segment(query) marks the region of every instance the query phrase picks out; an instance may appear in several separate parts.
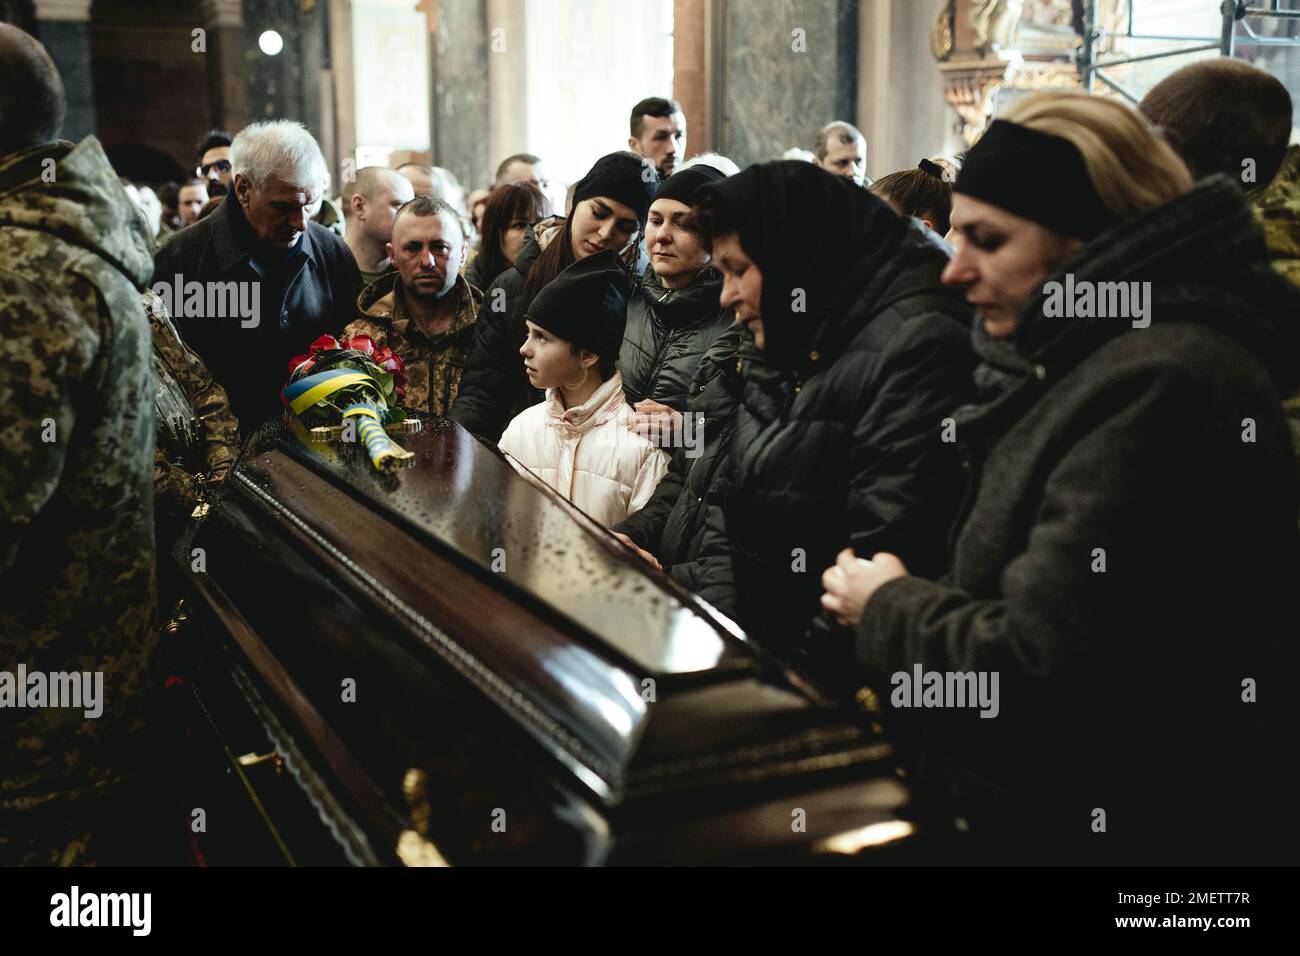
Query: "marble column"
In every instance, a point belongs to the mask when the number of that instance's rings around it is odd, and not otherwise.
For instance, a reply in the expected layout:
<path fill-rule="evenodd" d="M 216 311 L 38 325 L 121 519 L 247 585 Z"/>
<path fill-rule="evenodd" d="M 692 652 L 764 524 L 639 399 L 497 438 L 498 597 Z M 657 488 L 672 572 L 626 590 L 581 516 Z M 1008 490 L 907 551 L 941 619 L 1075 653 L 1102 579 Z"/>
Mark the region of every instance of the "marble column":
<path fill-rule="evenodd" d="M 328 13 L 330 62 L 328 103 L 332 106 L 332 123 L 323 122 L 324 141 L 322 145 L 335 176 L 335 193 L 341 192 L 345 170 L 342 165 L 346 159 L 355 161 L 357 138 L 352 18 L 353 13 L 351 0 L 329 0 Z"/>
<path fill-rule="evenodd" d="M 524 3 L 519 0 L 487 0 L 489 107 L 487 111 L 487 163 L 486 176 L 491 177 L 495 172 L 495 165 L 507 156 L 526 151 L 527 123 L 526 26 Z"/>
<path fill-rule="evenodd" d="M 241 0 L 201 0 L 200 8 L 206 34 L 207 64 L 212 126 L 236 132 L 250 121 L 250 117 L 246 87 L 245 46 Z"/>
<path fill-rule="evenodd" d="M 489 99 L 489 59 L 507 54 L 490 52 L 491 42 L 487 0 L 441 0 L 436 5 L 436 17 L 430 63 L 432 86 L 431 113 L 431 143 L 434 163 L 451 171 L 468 191 L 488 181 L 490 176 L 488 149 L 490 124 Z M 522 37 L 510 37 L 508 33 L 501 40 L 508 49 L 511 41 L 522 42 Z M 519 108 L 516 102 L 506 104 L 506 108 Z"/>
<path fill-rule="evenodd" d="M 37 37 L 45 47 L 60 73 L 66 96 L 66 111 L 61 137 L 77 142 L 96 131 L 96 120 L 89 31 L 91 0 L 37 0 L 34 4 Z"/>
<path fill-rule="evenodd" d="M 953 142 L 956 117 L 947 107 L 942 79 L 935 74 L 930 41 L 936 18 L 945 7 L 945 0 L 862 0 L 860 29 L 859 118 L 868 143 L 868 174 L 875 178 L 915 165 L 921 158 L 964 147 Z"/>
<path fill-rule="evenodd" d="M 674 0 L 673 35 L 673 98 L 681 105 L 687 120 L 689 157 L 712 150 L 712 110 L 708 48 L 710 10 L 708 0 Z"/>
<path fill-rule="evenodd" d="M 711 0 L 718 28 L 713 38 L 714 52 L 721 62 L 714 72 L 719 88 L 713 92 L 721 113 L 713 125 L 718 134 L 713 147 L 742 166 L 779 157 L 790 147 L 812 149 L 819 129 L 836 118 L 856 123 L 857 77 L 858 0 Z"/>

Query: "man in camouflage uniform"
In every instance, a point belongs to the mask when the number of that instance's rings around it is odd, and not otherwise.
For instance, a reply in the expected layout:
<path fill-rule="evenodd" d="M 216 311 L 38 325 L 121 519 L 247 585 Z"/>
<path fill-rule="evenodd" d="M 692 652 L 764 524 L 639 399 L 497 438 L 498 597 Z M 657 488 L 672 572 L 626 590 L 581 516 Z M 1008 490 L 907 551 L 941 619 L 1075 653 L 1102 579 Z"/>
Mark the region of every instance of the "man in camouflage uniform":
<path fill-rule="evenodd" d="M 1282 163 L 1271 182 L 1247 193 L 1246 198 L 1264 230 L 1275 269 L 1295 284 L 1300 285 L 1300 144 L 1290 144 Z"/>
<path fill-rule="evenodd" d="M 1282 163 L 1271 182 L 1247 193 L 1246 198 L 1264 230 L 1274 269 L 1294 283 L 1300 286 L 1300 145 L 1292 144 L 1288 148 Z M 1300 393 L 1287 398 L 1284 402 L 1293 448 L 1300 464 Z"/>
<path fill-rule="evenodd" d="M 238 424 L 230 408 L 224 389 L 216 382 L 200 358 L 183 343 L 161 297 L 148 288 L 142 295 L 152 334 L 155 377 L 155 407 L 157 422 L 154 486 L 160 596 L 165 611 L 171 600 L 170 549 L 200 500 L 205 484 L 222 480 L 239 454 Z"/>
<path fill-rule="evenodd" d="M 156 383 L 157 443 L 154 472 L 156 509 L 160 518 L 188 518 L 199 500 L 199 484 L 223 479 L 240 452 L 238 424 L 231 411 L 225 390 L 216 382 L 200 358 L 182 341 L 160 296 L 147 288 L 142 297 L 152 334 Z"/>
<path fill-rule="evenodd" d="M 140 307 L 140 292 L 152 272 L 152 241 L 143 217 L 130 202 L 95 137 L 76 145 L 56 140 L 64 113 L 64 93 L 57 71 L 42 47 L 22 30 L 0 23 L 0 269 L 0 590 L 0 670 L 38 672 L 102 672 L 102 714 L 88 719 L 81 708 L 0 706 L 0 863 L 72 864 L 95 860 L 100 839 L 111 835 L 154 685 L 156 652 L 153 515 L 154 404 L 149 327 Z"/>
<path fill-rule="evenodd" d="M 344 336 L 367 335 L 380 347 L 389 347 L 406 362 L 407 387 L 401 406 L 408 411 L 445 418 L 455 398 L 463 371 L 469 362 L 482 294 L 458 274 L 465 255 L 465 238 L 455 211 L 444 202 L 430 197 L 417 197 L 399 208 L 386 253 L 396 269 L 365 287 L 357 300 L 361 316 L 346 327 Z"/>

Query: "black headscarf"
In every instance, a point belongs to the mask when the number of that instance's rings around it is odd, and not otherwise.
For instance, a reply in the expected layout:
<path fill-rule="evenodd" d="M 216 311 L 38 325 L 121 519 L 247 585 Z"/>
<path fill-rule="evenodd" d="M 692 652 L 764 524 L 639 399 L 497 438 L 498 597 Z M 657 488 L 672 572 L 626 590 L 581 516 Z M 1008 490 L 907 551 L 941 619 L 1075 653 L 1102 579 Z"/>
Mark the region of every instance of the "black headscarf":
<path fill-rule="evenodd" d="M 875 196 L 849 181 L 802 160 L 785 160 L 756 164 L 719 182 L 702 186 L 696 196 L 699 207 L 717 212 L 716 222 L 735 225 L 742 249 L 763 273 L 761 313 L 764 328 L 766 361 L 781 368 L 797 369 L 824 328 L 846 312 L 882 263 L 888 259 L 906 231 L 908 223 Z"/>

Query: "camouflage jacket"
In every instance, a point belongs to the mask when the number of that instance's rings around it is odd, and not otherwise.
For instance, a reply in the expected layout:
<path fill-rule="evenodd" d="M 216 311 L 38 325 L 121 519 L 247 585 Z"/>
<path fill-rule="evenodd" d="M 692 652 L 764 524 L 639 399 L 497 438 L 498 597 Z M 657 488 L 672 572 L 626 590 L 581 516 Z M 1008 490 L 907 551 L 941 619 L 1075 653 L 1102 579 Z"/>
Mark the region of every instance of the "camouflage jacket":
<path fill-rule="evenodd" d="M 239 454 L 238 424 L 231 411 L 224 389 L 216 382 L 200 358 L 184 344 L 168 314 L 163 299 L 147 288 L 142 296 L 152 335 L 156 384 L 155 397 L 157 424 L 155 467 L 155 507 L 160 520 L 183 521 L 192 511 L 197 501 L 197 482 L 202 475 L 221 479 Z"/>
<path fill-rule="evenodd" d="M 1295 284 L 1300 286 L 1300 144 L 1292 144 L 1288 148 L 1281 166 L 1271 182 L 1247 193 L 1246 198 L 1264 231 L 1275 270 Z M 1288 397 L 1284 403 L 1296 458 L 1300 461 L 1300 393 Z"/>
<path fill-rule="evenodd" d="M 482 301 L 482 293 L 459 277 L 449 295 L 457 297 L 457 311 L 448 330 L 431 338 L 422 333 L 412 322 L 404 301 L 405 291 L 397 272 L 391 272 L 367 286 L 357 300 L 361 316 L 346 327 L 345 336 L 368 335 L 381 347 L 388 346 L 406 362 L 407 387 L 401 406 L 409 411 L 445 418 L 455 398 L 464 369 L 468 366 L 474 339 L 474 327 Z"/>
<path fill-rule="evenodd" d="M 155 685 L 157 634 L 155 623 L 153 475 L 155 424 L 151 340 L 139 296 L 152 271 L 152 244 L 145 222 L 120 185 L 99 142 L 90 136 L 77 145 L 61 141 L 0 158 L 0 586 L 9 598 L 0 604 L 0 860 L 13 855 L 14 841 L 36 830 L 3 826 L 6 814 L 21 812 L 29 823 L 61 817 L 72 804 L 117 782 Z M 18 664 L 31 673 L 88 672 L 102 675 L 101 714 L 88 718 L 78 706 L 11 709 Z"/>
<path fill-rule="evenodd" d="M 1275 269 L 1295 284 L 1300 285 L 1300 144 L 1292 144 L 1288 148 L 1281 166 L 1271 182 L 1267 185 L 1250 191 L 1246 197 L 1265 233 Z"/>

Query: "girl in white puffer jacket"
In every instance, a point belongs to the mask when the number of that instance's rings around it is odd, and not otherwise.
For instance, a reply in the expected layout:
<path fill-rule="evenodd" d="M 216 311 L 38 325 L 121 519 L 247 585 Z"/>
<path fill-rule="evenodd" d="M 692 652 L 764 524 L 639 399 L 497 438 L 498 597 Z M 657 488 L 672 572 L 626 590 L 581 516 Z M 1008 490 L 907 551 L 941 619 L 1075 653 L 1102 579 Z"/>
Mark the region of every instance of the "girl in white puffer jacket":
<path fill-rule="evenodd" d="M 645 505 L 667 468 L 667 456 L 642 436 L 628 430 L 627 421 L 635 414 L 624 398 L 621 377 L 615 368 L 626 320 L 626 274 L 614 253 L 606 250 L 570 265 L 536 295 L 525 316 L 529 336 L 520 350 L 531 385 L 546 389 L 546 400 L 521 412 L 508 425 L 498 445 L 515 467 L 547 484 L 605 527 L 616 525 Z"/>

